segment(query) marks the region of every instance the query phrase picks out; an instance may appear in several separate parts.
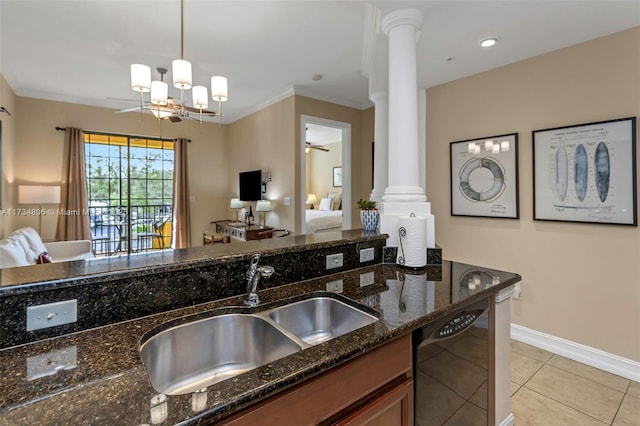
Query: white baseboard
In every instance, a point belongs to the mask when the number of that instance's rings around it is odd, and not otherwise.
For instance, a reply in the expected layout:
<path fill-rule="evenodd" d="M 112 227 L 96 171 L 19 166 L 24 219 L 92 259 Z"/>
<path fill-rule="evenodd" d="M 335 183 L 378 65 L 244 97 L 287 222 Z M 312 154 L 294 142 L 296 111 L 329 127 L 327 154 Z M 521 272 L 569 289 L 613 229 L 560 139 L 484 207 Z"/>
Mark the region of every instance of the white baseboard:
<path fill-rule="evenodd" d="M 499 422 L 499 426 L 513 426 L 514 424 L 514 417 L 512 413 L 510 413 L 500 424 Z"/>
<path fill-rule="evenodd" d="M 584 345 L 511 323 L 511 338 L 518 341 L 525 343 L 571 359 L 579 362 L 640 383 L 640 363 Z"/>

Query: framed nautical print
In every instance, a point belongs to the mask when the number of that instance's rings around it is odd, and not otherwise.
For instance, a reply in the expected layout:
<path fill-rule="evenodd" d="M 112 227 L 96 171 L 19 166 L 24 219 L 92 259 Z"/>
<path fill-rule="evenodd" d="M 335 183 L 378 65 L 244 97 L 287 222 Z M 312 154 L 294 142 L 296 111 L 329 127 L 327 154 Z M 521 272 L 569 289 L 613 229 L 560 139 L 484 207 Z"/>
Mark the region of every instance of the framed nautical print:
<path fill-rule="evenodd" d="M 470 216 L 519 219 L 518 178 L 518 133 L 507 134 L 454 142 L 450 142 L 451 186 L 451 216 Z"/>
<path fill-rule="evenodd" d="M 534 219 L 541 220 L 612 224 L 637 226 L 636 153 L 636 117 L 611 120 L 532 131 L 533 149 L 534 194 Z"/>

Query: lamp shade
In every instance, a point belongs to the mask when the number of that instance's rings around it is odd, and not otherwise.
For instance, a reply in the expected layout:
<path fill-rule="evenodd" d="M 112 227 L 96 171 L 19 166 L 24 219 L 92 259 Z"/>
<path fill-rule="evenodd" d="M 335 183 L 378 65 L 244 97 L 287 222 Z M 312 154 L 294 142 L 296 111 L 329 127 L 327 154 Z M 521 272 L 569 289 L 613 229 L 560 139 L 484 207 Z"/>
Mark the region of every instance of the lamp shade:
<path fill-rule="evenodd" d="M 59 204 L 61 199 L 60 192 L 60 186 L 49 186 L 27 185 L 19 185 L 18 192 L 18 202 L 21 204 Z"/>
<path fill-rule="evenodd" d="M 193 106 L 199 109 L 204 109 L 208 108 L 208 92 L 206 86 L 193 86 L 192 90 Z"/>
<path fill-rule="evenodd" d="M 230 204 L 230 208 L 235 209 L 240 209 L 244 207 L 244 203 L 238 198 L 232 198 Z"/>
<path fill-rule="evenodd" d="M 314 204 L 318 202 L 316 195 L 312 193 L 311 193 L 307 195 L 309 196 L 308 197 L 306 201 L 306 204 Z"/>
<path fill-rule="evenodd" d="M 131 86 L 134 91 L 143 92 L 149 92 L 151 89 L 151 71 L 149 66 L 142 64 L 131 64 Z"/>
<path fill-rule="evenodd" d="M 211 83 L 212 99 L 219 102 L 223 102 L 228 100 L 228 93 L 227 78 L 220 76 L 213 76 L 211 79 Z"/>
<path fill-rule="evenodd" d="M 270 201 L 268 200 L 258 200 L 256 206 L 256 211 L 259 212 L 267 212 L 272 211 L 272 206 Z"/>
<path fill-rule="evenodd" d="M 168 96 L 168 84 L 165 82 L 156 80 L 151 82 L 150 102 L 155 105 L 166 105 Z"/>
<path fill-rule="evenodd" d="M 182 89 L 190 89 L 192 86 L 192 70 L 190 62 L 182 59 L 172 60 L 172 67 L 173 83 L 175 88 Z"/>

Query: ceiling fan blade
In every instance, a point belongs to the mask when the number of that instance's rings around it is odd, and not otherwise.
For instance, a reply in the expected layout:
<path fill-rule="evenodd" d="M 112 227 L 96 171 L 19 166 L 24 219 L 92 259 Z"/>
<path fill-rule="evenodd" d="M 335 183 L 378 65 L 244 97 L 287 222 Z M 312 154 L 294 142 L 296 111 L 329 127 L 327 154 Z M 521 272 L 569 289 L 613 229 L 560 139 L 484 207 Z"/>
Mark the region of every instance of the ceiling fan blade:
<path fill-rule="evenodd" d="M 325 147 L 311 145 L 310 148 L 320 150 L 325 152 L 329 152 L 329 149 L 323 148 Z"/>
<path fill-rule="evenodd" d="M 184 110 L 189 112 L 196 113 L 209 116 L 216 116 L 220 115 L 216 112 L 207 110 L 201 110 L 197 108 L 190 106 L 186 105 L 182 108 L 184 108 Z"/>
<path fill-rule="evenodd" d="M 136 107 L 127 108 L 114 111 L 117 113 L 123 113 L 135 111 L 140 111 L 140 110 L 145 107 L 136 106 Z"/>

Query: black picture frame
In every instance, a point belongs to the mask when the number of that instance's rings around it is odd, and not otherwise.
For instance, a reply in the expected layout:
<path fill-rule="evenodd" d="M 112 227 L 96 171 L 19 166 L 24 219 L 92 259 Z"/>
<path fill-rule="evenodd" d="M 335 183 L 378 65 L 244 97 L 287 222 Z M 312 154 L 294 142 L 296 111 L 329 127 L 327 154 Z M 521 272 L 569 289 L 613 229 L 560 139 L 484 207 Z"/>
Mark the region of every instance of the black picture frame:
<path fill-rule="evenodd" d="M 510 133 L 493 136 L 450 142 L 451 197 L 451 216 L 465 216 L 512 219 L 519 219 L 518 133 Z"/>
<path fill-rule="evenodd" d="M 532 131 L 533 155 L 533 211 L 534 220 L 637 226 L 636 127 L 636 117 L 624 118 L 536 130 Z"/>

